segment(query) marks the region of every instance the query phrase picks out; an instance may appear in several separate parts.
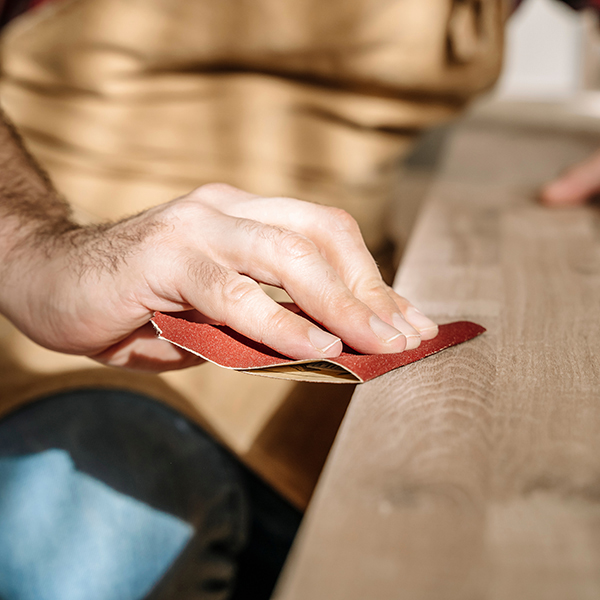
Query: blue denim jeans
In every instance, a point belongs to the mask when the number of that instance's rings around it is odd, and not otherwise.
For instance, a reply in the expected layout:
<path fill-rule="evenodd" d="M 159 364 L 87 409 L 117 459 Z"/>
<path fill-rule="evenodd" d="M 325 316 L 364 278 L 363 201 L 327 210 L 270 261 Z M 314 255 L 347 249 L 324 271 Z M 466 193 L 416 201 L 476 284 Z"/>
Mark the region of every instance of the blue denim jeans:
<path fill-rule="evenodd" d="M 173 411 L 150 399 L 124 391 L 80 390 L 42 399 L 0 421 L 0 600 L 240 600 L 267 600 L 300 521 L 302 515 L 247 470 L 203 431 Z"/>

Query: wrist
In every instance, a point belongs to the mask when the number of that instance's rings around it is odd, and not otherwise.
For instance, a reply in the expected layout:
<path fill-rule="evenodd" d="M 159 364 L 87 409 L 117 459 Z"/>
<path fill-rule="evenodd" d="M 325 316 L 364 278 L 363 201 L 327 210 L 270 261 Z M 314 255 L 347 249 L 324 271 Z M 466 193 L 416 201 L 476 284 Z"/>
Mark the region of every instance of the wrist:
<path fill-rule="evenodd" d="M 0 282 L 0 311 L 23 330 L 23 323 L 30 321 L 37 299 L 46 298 L 49 290 L 55 282 L 58 275 L 51 266 L 56 263 L 55 257 L 66 252 L 68 244 L 68 233 L 79 227 L 65 215 L 47 215 L 43 218 L 22 219 L 20 215 L 0 216 Z"/>

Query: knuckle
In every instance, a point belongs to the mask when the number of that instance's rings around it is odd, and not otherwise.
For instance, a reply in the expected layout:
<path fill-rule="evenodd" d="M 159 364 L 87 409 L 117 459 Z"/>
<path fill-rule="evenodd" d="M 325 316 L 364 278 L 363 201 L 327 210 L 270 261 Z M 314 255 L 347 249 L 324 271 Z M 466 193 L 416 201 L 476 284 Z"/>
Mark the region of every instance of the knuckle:
<path fill-rule="evenodd" d="M 280 309 L 263 319 L 255 319 L 255 326 L 256 340 L 261 343 L 267 343 L 267 340 L 280 332 L 285 330 L 287 321 L 289 317 L 282 313 L 287 312 L 286 309 Z"/>
<path fill-rule="evenodd" d="M 317 246 L 308 238 L 298 233 L 286 231 L 280 231 L 276 244 L 279 252 L 281 252 L 285 258 L 296 261 L 305 259 L 319 254 Z"/>
<path fill-rule="evenodd" d="M 379 278 L 371 277 L 357 285 L 356 292 L 360 294 L 361 296 L 369 298 L 371 297 L 382 296 L 387 298 L 388 295 L 383 283 L 383 281 Z"/>
<path fill-rule="evenodd" d="M 280 308 L 269 317 L 268 321 L 264 323 L 263 331 L 261 333 L 261 342 L 265 339 L 267 333 L 284 331 L 289 326 L 291 314 L 286 308 Z"/>
<path fill-rule="evenodd" d="M 189 195 L 173 201 L 165 205 L 162 217 L 168 222 L 178 227 L 186 226 L 206 217 L 208 212 L 215 212 L 208 207 L 194 200 L 193 196 Z"/>
<path fill-rule="evenodd" d="M 238 189 L 228 184 L 220 182 L 211 182 L 203 185 L 195 189 L 192 193 L 195 196 L 203 198 L 208 198 L 219 197 L 225 195 L 230 195 L 239 191 Z"/>
<path fill-rule="evenodd" d="M 229 278 L 223 283 L 221 291 L 224 301 L 230 304 L 241 304 L 256 294 L 260 289 L 257 283 L 247 277 L 241 276 L 235 276 Z"/>
<path fill-rule="evenodd" d="M 333 230 L 355 233 L 360 233 L 359 225 L 352 215 L 345 210 L 337 207 L 325 207 L 328 217 L 327 221 L 328 223 L 328 227 L 335 229 Z"/>

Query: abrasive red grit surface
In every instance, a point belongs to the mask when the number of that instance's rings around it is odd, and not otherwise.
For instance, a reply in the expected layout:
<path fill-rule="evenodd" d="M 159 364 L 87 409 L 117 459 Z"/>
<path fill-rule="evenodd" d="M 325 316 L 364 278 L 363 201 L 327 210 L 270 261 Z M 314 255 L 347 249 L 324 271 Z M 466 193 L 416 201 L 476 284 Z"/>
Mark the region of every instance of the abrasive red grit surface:
<path fill-rule="evenodd" d="M 182 316 L 168 315 L 156 312 L 152 320 L 160 338 L 168 341 L 222 367 L 244 371 L 259 375 L 307 381 L 326 381 L 340 383 L 365 382 L 397 368 L 419 360 L 448 348 L 469 340 L 485 332 L 485 328 L 475 323 L 464 321 L 440 325 L 438 336 L 431 340 L 423 341 L 419 347 L 413 350 L 392 354 L 363 355 L 345 347 L 341 355 L 334 359 L 292 360 L 261 344 L 247 338 L 225 326 L 194 322 Z"/>

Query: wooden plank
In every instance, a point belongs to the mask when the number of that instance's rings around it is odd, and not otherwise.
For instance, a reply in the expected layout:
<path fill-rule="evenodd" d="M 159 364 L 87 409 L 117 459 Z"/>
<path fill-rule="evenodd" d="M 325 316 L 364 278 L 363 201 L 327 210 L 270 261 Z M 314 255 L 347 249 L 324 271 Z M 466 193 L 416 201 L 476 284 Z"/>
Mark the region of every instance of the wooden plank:
<path fill-rule="evenodd" d="M 596 209 L 550 211 L 534 205 L 531 192 L 557 170 L 587 154 L 599 142 L 597 138 L 478 122 L 463 125 L 453 142 L 449 161 L 433 190 L 407 251 L 398 285 L 400 291 L 442 322 L 466 317 L 488 327 L 487 335 L 361 386 L 352 401 L 276 594 L 276 600 L 358 600 L 429 599 L 552 600 L 600 598 L 600 219 Z"/>

